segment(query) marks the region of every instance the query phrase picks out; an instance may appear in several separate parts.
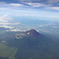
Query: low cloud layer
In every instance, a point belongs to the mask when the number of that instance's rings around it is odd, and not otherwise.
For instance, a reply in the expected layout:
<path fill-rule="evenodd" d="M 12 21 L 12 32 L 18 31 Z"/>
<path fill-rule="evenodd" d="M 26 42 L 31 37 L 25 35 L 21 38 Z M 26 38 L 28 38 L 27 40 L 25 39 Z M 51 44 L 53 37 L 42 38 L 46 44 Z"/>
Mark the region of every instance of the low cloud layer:
<path fill-rule="evenodd" d="M 10 17 L 6 14 L 7 15 L 0 16 L 0 27 L 11 28 L 15 28 L 11 26 L 14 25 L 19 25 L 21 23 L 16 23 L 18 22 L 14 23 L 12 21 L 12 23 L 10 22 L 14 19 L 8 18 Z"/>

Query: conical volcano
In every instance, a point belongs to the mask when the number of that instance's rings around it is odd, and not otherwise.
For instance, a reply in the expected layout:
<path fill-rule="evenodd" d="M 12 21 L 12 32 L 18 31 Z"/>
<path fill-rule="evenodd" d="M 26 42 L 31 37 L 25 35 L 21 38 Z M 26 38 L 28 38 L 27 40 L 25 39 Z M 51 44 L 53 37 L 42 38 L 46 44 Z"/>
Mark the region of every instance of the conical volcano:
<path fill-rule="evenodd" d="M 35 38 L 40 37 L 40 33 L 33 29 L 32 29 L 28 31 L 26 31 L 26 35 L 32 36 L 33 37 L 37 37 Z"/>

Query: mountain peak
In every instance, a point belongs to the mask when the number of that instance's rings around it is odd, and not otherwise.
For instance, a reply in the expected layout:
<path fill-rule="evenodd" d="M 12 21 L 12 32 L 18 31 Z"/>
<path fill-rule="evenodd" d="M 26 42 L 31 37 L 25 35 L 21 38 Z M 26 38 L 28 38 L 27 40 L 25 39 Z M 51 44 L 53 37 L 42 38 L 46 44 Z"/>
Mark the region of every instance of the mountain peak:
<path fill-rule="evenodd" d="M 26 31 L 26 34 L 31 36 L 34 37 L 39 37 L 40 35 L 40 33 L 33 29 L 32 29 L 28 31 Z"/>

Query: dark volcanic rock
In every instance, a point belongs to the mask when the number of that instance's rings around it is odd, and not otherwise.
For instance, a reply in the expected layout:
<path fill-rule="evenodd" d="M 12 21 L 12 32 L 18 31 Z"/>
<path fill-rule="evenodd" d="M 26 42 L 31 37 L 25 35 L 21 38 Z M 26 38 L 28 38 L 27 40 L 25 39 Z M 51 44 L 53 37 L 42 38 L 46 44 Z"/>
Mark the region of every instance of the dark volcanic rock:
<path fill-rule="evenodd" d="M 26 35 L 30 35 L 30 36 L 38 38 L 36 37 L 40 37 L 40 33 L 33 29 L 32 29 L 28 31 L 26 31 Z"/>

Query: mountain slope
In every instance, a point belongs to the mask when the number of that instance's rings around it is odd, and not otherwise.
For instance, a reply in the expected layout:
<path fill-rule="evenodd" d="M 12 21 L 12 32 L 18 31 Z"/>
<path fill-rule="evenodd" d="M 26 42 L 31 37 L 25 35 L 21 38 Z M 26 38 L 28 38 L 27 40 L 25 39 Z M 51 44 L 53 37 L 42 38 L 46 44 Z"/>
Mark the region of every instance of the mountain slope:
<path fill-rule="evenodd" d="M 17 32 L 12 35 L 14 37 L 11 37 L 12 32 L 10 32 L 10 36 L 9 34 L 10 38 L 5 38 L 6 42 L 7 43 L 3 43 L 6 45 L 10 47 L 18 48 L 17 49 L 17 51 L 15 57 L 14 55 L 15 59 L 59 59 L 59 45 L 58 47 L 59 42 L 58 44 L 57 42 L 42 35 L 40 33 L 33 29 L 30 30 L 25 32 Z M 9 32 L 7 35 L 8 37 Z"/>

